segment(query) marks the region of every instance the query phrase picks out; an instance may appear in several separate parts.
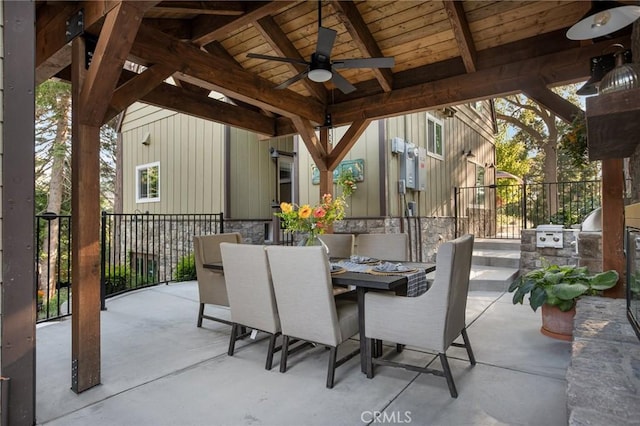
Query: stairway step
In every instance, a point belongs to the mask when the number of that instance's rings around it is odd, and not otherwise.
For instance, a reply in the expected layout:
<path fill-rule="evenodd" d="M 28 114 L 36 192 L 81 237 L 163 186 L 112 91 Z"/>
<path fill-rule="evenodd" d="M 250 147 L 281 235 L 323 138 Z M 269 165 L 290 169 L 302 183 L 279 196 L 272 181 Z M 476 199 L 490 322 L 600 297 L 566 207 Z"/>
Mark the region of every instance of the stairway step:
<path fill-rule="evenodd" d="M 519 275 L 519 269 L 515 268 L 509 268 L 490 266 L 472 265 L 471 269 L 469 289 L 471 291 L 506 291 L 510 285 Z M 427 280 L 432 282 L 435 276 L 435 271 L 427 274 Z"/>
<path fill-rule="evenodd" d="M 518 239 L 474 239 L 474 250 L 515 250 L 520 251 L 520 247 L 521 241 Z"/>
<path fill-rule="evenodd" d="M 504 250 L 478 249 L 474 248 L 473 254 L 472 265 L 492 266 L 512 268 L 519 268 L 520 260 L 520 250 Z"/>

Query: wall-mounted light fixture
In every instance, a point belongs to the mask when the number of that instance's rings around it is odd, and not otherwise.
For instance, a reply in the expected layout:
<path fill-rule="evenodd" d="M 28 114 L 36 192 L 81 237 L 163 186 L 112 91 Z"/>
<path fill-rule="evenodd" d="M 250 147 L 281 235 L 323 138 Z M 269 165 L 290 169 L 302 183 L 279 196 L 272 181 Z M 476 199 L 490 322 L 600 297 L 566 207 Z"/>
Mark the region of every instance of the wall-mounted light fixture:
<path fill-rule="evenodd" d="M 271 158 L 275 160 L 279 158 L 281 156 L 294 157 L 296 153 L 292 152 L 282 151 L 278 150 L 273 147 L 270 147 L 269 150 Z"/>
<path fill-rule="evenodd" d="M 493 163 L 485 163 L 485 168 L 492 169 L 496 168 L 495 167 L 495 164 Z"/>
<path fill-rule="evenodd" d="M 586 14 L 565 33 L 567 38 L 573 40 L 584 40 L 596 38 L 610 34 L 631 24 L 640 17 L 640 6 L 634 5 L 627 5 L 613 1 L 592 1 L 592 6 Z"/>
<path fill-rule="evenodd" d="M 148 132 L 146 132 L 141 142 L 142 144 L 146 146 L 150 145 L 150 133 Z"/>
<path fill-rule="evenodd" d="M 475 156 L 472 152 L 470 148 L 469 150 L 463 150 L 462 152 L 462 156 L 466 156 L 468 158 L 475 158 Z"/>

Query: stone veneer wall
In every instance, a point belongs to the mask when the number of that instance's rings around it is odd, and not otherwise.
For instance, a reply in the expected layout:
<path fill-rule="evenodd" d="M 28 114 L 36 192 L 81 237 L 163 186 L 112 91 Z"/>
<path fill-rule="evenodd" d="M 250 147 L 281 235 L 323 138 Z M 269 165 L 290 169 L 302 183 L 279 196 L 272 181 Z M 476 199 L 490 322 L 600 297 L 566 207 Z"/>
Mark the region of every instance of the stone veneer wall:
<path fill-rule="evenodd" d="M 454 218 L 446 217 L 441 218 L 423 217 L 402 218 L 398 217 L 379 217 L 377 218 L 348 218 L 334 224 L 334 233 L 352 233 L 356 234 L 367 233 L 398 233 L 405 232 L 410 235 L 412 260 L 416 261 L 435 262 L 435 255 L 440 244 L 445 241 L 453 239 L 455 227 Z M 224 232 L 238 232 L 243 236 L 244 242 L 254 244 L 265 244 L 265 225 L 272 222 L 264 220 L 236 220 L 224 219 Z"/>
<path fill-rule="evenodd" d="M 534 269 L 541 267 L 543 258 L 548 262 L 552 264 L 586 266 L 591 273 L 602 272 L 602 236 L 601 232 L 584 232 L 573 230 L 563 230 L 563 248 L 540 248 L 536 247 L 536 229 L 521 230 L 521 241 L 520 274 L 524 274 Z"/>

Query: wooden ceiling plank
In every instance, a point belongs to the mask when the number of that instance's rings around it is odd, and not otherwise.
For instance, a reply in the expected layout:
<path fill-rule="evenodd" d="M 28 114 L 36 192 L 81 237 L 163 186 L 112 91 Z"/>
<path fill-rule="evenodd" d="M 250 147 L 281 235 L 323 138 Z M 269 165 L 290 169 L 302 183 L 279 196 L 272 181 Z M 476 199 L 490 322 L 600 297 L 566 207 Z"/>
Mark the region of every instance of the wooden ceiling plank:
<path fill-rule="evenodd" d="M 218 40 L 226 36 L 232 31 L 244 26 L 252 23 L 263 17 L 270 15 L 294 3 L 293 1 L 271 1 L 269 2 L 258 2 L 246 3 L 251 6 L 244 14 L 233 19 L 226 20 L 223 25 L 215 25 L 221 21 L 215 21 L 209 16 L 202 16 L 195 19 L 193 23 L 193 37 L 192 42 L 197 45 L 203 46 L 213 41 Z M 212 28 L 212 24 L 217 26 Z"/>
<path fill-rule="evenodd" d="M 523 87 L 523 91 L 527 96 L 543 106 L 567 123 L 571 123 L 577 116 L 584 116 L 584 111 L 576 105 L 565 99 L 548 88 L 543 82 L 538 80 L 530 83 L 527 87 Z"/>
<path fill-rule="evenodd" d="M 362 119 L 353 122 L 335 147 L 331 151 L 327 163 L 328 170 L 334 170 L 344 158 L 367 128 L 371 120 L 366 119 Z"/>
<path fill-rule="evenodd" d="M 283 57 L 305 60 L 277 24 L 271 16 L 266 16 L 254 22 L 254 27 L 258 30 L 266 41 L 277 54 Z M 327 101 L 327 89 L 323 84 L 314 82 L 306 78 L 301 81 L 313 96 L 325 105 Z M 295 75 L 302 71 L 306 70 L 307 66 L 287 63 L 287 68 Z"/>
<path fill-rule="evenodd" d="M 192 77 L 189 82 L 215 90 L 228 96 L 289 117 L 300 115 L 316 123 L 323 123 L 325 110 L 324 105 L 287 90 L 275 90 L 272 83 L 243 70 L 231 69 L 222 61 L 191 44 L 178 40 L 151 28 L 142 25 L 139 30 L 137 37 L 132 49 L 132 54 L 143 58 L 153 63 L 162 63 L 175 68 Z"/>
<path fill-rule="evenodd" d="M 361 53 L 369 57 L 382 57 L 384 56 L 376 41 L 367 26 L 357 8 L 353 2 L 339 1 L 333 1 L 332 4 L 353 40 L 358 47 Z M 393 74 L 391 70 L 387 68 L 373 68 L 372 71 L 376 79 L 380 84 L 384 92 L 390 92 L 393 88 Z"/>
<path fill-rule="evenodd" d="M 223 1 L 163 1 L 162 4 L 154 8 L 154 12 L 159 13 L 185 14 L 220 15 L 236 16 L 244 14 L 244 11 L 241 2 Z"/>
<path fill-rule="evenodd" d="M 327 159 L 327 153 L 318 137 L 312 124 L 307 120 L 300 117 L 292 117 L 291 119 L 294 127 L 304 142 L 313 160 L 318 168 L 322 171 L 328 170 Z"/>
<path fill-rule="evenodd" d="M 476 61 L 477 55 L 474 44 L 473 39 L 465 14 L 463 3 L 459 1 L 445 0 L 443 4 L 448 15 L 451 23 L 455 38 L 457 42 L 463 62 L 468 73 L 475 72 L 476 70 Z"/>
<path fill-rule="evenodd" d="M 136 33 L 141 23 L 144 12 L 139 6 L 140 2 L 123 2 L 107 14 L 99 39 L 80 94 L 79 103 L 81 124 L 101 126 L 112 95 L 114 91 L 131 46 L 134 41 Z"/>
<path fill-rule="evenodd" d="M 343 102 L 329 107 L 334 125 L 341 125 L 365 118 L 375 119 L 417 111 L 459 104 L 474 100 L 478 100 L 520 92 L 529 80 L 542 79 L 548 85 L 574 82 L 587 77 L 589 70 L 576 67 L 576 63 L 588 64 L 591 57 L 599 55 L 602 50 L 613 43 L 629 43 L 629 37 L 624 37 L 578 47 L 534 58 L 530 58 L 468 74 L 454 76 L 401 89 L 397 89 L 390 93 L 379 94 Z"/>
<path fill-rule="evenodd" d="M 150 67 L 141 73 L 136 75 L 121 85 L 115 90 L 113 95 L 103 122 L 107 122 L 126 109 L 126 108 L 161 84 L 170 76 L 175 72 L 175 69 L 162 65 L 158 64 Z"/>

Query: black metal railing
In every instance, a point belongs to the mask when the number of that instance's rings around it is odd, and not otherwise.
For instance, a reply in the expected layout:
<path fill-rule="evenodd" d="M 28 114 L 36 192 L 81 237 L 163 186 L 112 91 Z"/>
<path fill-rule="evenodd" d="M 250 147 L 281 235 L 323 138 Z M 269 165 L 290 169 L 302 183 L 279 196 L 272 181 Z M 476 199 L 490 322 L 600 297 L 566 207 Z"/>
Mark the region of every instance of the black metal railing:
<path fill-rule="evenodd" d="M 195 263 L 193 257 L 193 236 L 224 233 L 223 214 L 115 214 L 103 212 L 102 217 L 101 265 L 103 309 L 105 298 L 128 291 L 162 283 L 191 278 L 195 279 Z"/>
<path fill-rule="evenodd" d="M 71 217 L 67 215 L 58 215 L 54 213 L 48 212 L 36 216 L 36 279 L 35 286 L 37 305 L 37 322 L 61 318 L 71 314 Z"/>
<path fill-rule="evenodd" d="M 468 231 L 482 238 L 513 238 L 520 239 L 520 230 L 534 228 L 541 224 L 561 224 L 567 227 L 581 223 L 590 212 L 601 206 L 601 181 L 580 181 L 578 182 L 563 182 L 508 185 L 494 185 L 479 187 L 455 188 L 454 203 L 456 235 L 461 235 Z"/>

